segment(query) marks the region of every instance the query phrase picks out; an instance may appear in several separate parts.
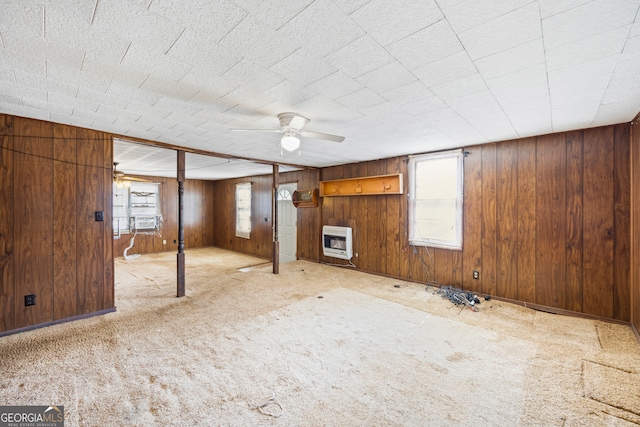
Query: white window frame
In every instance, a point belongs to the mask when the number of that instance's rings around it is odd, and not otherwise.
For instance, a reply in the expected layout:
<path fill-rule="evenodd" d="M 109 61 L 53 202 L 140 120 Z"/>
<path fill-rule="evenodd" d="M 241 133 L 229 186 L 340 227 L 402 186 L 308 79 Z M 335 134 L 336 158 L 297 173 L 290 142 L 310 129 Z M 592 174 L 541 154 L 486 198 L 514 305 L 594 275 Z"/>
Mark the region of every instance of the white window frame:
<path fill-rule="evenodd" d="M 250 239 L 251 229 L 251 207 L 252 187 L 251 183 L 238 183 L 236 186 L 235 201 L 236 223 L 236 230 L 235 235 L 241 238 Z"/>
<path fill-rule="evenodd" d="M 462 250 L 463 222 L 462 224 L 463 212 L 463 154 L 462 150 L 454 150 L 445 152 L 427 154 L 416 156 L 410 156 L 409 161 L 409 207 L 408 211 L 409 217 L 409 241 L 410 245 L 419 246 L 425 246 L 458 250 Z M 421 201 L 436 200 L 434 199 L 416 199 L 420 185 L 435 185 L 443 188 L 447 187 L 440 183 L 436 182 L 432 183 L 421 183 L 417 182 L 416 173 L 418 168 L 425 167 L 431 162 L 447 159 L 448 161 L 452 158 L 456 160 L 457 171 L 456 175 L 457 181 L 455 187 L 455 198 L 439 199 L 440 200 L 450 200 L 450 203 L 455 203 L 455 218 L 450 218 L 449 224 L 453 224 L 454 229 L 450 239 L 446 239 L 425 235 L 425 231 L 420 229 L 416 211 L 417 204 Z M 436 220 L 435 218 L 432 223 L 435 227 Z M 430 221 L 424 217 L 422 221 Z"/>

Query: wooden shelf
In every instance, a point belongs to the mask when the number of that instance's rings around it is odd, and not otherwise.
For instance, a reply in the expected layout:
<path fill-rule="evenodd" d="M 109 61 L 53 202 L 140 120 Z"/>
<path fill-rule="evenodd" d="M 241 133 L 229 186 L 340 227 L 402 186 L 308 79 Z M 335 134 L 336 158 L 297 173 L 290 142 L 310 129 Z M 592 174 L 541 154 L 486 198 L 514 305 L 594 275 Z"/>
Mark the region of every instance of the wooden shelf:
<path fill-rule="evenodd" d="M 403 194 L 403 177 L 401 173 L 395 174 L 374 176 L 355 178 L 326 181 L 320 181 L 320 197 L 345 196 L 374 195 L 395 194 Z"/>

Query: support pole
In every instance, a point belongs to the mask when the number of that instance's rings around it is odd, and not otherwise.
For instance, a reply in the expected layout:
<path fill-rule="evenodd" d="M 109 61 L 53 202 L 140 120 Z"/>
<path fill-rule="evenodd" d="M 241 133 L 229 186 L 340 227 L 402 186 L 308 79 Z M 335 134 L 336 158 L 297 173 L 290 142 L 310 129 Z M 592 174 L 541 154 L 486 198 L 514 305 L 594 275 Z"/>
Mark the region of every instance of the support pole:
<path fill-rule="evenodd" d="M 183 213 L 184 209 L 183 204 L 185 173 L 185 151 L 178 150 L 177 153 L 177 171 L 178 193 L 178 242 L 177 265 L 177 297 L 181 297 L 185 296 L 185 265 L 184 242 L 184 217 Z"/>
<path fill-rule="evenodd" d="M 273 274 L 279 274 L 279 252 L 278 229 L 278 202 L 279 172 L 279 166 L 275 163 L 273 166 L 273 178 L 272 201 L 272 216 L 273 238 L 273 250 L 272 256 Z"/>

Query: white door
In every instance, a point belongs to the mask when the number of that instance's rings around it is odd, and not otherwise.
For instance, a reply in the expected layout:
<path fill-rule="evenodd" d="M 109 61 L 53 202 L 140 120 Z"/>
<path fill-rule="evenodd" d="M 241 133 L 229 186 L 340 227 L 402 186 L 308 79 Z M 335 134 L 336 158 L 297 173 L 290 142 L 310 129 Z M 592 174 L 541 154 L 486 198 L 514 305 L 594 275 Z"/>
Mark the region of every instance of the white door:
<path fill-rule="evenodd" d="M 292 194 L 298 188 L 296 183 L 284 184 L 279 187 L 278 198 L 278 234 L 280 254 L 279 259 L 279 263 L 286 263 L 296 260 L 297 240 L 297 211 L 292 202 Z"/>

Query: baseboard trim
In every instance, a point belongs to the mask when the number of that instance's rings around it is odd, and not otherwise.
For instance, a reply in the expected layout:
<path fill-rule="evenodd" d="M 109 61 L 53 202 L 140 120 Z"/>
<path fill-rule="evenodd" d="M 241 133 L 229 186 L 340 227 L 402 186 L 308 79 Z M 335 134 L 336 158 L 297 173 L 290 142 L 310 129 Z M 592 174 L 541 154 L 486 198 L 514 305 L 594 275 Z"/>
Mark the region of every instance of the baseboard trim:
<path fill-rule="evenodd" d="M 15 334 L 29 331 L 46 327 L 60 324 L 89 318 L 106 314 L 111 313 L 116 311 L 116 307 L 98 311 L 80 315 L 70 317 L 40 324 L 28 326 L 7 331 L 0 332 L 0 337 L 2 337 Z"/>

